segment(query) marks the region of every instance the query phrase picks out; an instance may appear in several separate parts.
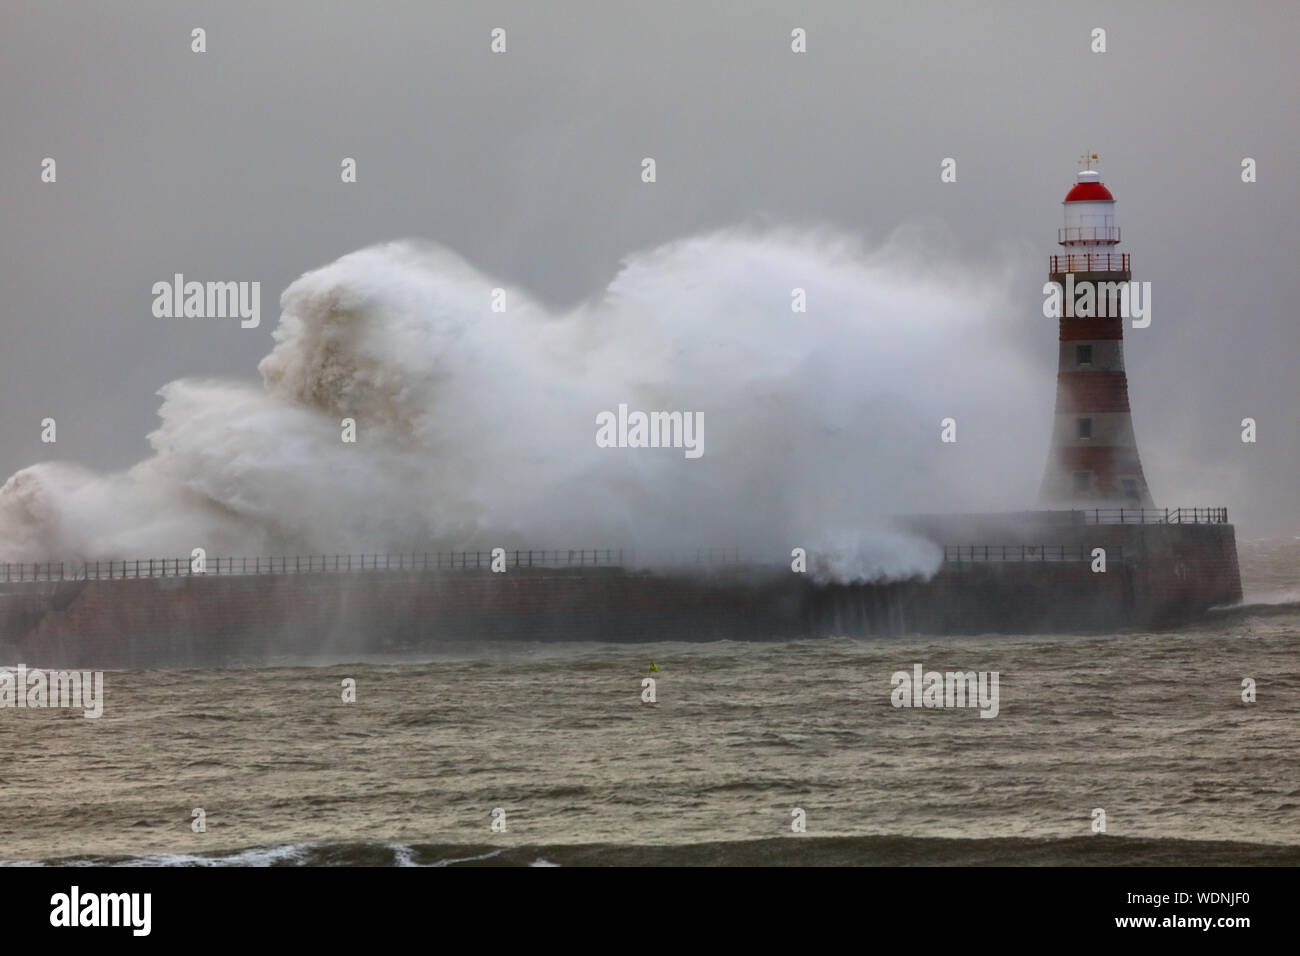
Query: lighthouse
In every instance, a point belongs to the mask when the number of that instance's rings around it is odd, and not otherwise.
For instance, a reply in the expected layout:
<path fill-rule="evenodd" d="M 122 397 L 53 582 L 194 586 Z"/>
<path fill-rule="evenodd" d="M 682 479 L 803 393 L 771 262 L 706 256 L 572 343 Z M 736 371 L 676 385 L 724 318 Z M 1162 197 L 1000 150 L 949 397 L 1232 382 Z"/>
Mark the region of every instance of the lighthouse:
<path fill-rule="evenodd" d="M 1116 251 L 1120 241 L 1114 198 L 1093 166 L 1096 154 L 1090 155 L 1063 201 L 1064 221 L 1057 235 L 1062 254 L 1050 256 L 1049 278 L 1063 293 L 1059 322 L 1059 356 L 1054 424 L 1047 466 L 1039 498 L 1045 507 L 1149 508 L 1154 505 L 1143 474 L 1131 418 L 1123 351 L 1123 321 L 1116 303 L 1129 301 L 1126 290 L 1131 277 L 1130 256 Z"/>

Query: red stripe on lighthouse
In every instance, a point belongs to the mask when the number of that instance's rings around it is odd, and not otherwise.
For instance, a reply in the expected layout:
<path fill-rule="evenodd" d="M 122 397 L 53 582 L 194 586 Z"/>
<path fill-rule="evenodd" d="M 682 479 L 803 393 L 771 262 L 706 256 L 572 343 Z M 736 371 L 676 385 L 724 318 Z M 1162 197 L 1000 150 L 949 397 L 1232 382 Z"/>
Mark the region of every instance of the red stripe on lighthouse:
<path fill-rule="evenodd" d="M 1060 371 L 1058 375 L 1058 388 L 1056 402 L 1056 410 L 1063 413 L 1096 412 L 1130 412 L 1126 374 L 1121 371 Z"/>
<path fill-rule="evenodd" d="M 1059 321 L 1060 341 L 1114 340 L 1123 338 L 1123 321 L 1115 318 L 1063 318 Z"/>
<path fill-rule="evenodd" d="M 1132 477 L 1144 482 L 1140 461 L 1136 449 L 1111 446 L 1094 447 L 1082 446 L 1064 446 L 1053 449 L 1052 456 L 1055 466 L 1067 472 L 1090 471 L 1095 485 L 1095 492 L 1103 498 L 1121 499 L 1124 494 L 1119 482 L 1120 477 Z"/>

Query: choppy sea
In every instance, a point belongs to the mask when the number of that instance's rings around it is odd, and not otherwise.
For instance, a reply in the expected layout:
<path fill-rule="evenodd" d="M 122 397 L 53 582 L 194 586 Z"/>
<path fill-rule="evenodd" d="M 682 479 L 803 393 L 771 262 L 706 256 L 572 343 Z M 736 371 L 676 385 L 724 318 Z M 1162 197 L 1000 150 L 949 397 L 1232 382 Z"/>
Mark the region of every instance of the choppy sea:
<path fill-rule="evenodd" d="M 107 672 L 103 717 L 86 720 L 78 710 L 8 710 L 0 714 L 0 859 L 12 863 L 274 865 L 884 864 L 1300 864 L 1300 540 L 1242 542 L 1246 603 L 1179 630 L 1090 635 L 924 637 L 697 644 L 490 643 L 445 645 L 411 659 L 294 662 L 268 669 Z M 976 707 L 894 707 L 892 674 L 919 665 L 926 671 L 998 672 L 998 714 L 990 720 Z M 655 680 L 655 703 L 643 702 L 644 678 Z M 355 681 L 356 702 L 344 702 L 344 680 Z M 1254 681 L 1254 702 L 1242 700 L 1246 680 Z"/>

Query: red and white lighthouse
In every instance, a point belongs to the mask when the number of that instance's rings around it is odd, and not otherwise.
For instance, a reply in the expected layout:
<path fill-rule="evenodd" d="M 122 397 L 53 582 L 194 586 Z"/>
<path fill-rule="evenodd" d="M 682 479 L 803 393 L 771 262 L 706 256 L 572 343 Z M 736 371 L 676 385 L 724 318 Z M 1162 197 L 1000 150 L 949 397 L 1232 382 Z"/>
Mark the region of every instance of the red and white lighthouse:
<path fill-rule="evenodd" d="M 1121 233 L 1115 217 L 1115 200 L 1092 165 L 1092 156 L 1063 201 L 1064 223 L 1057 236 L 1064 252 L 1050 257 L 1049 277 L 1064 292 L 1059 322 L 1058 381 L 1052 442 L 1040 497 L 1046 507 L 1152 507 L 1153 502 L 1143 474 L 1131 418 L 1123 353 L 1123 320 L 1113 307 L 1116 284 L 1131 280 L 1130 256 L 1116 252 Z M 1073 292 L 1090 283 L 1095 295 L 1090 315 L 1075 315 Z M 1097 306 L 1108 300 L 1111 307 L 1103 318 Z"/>

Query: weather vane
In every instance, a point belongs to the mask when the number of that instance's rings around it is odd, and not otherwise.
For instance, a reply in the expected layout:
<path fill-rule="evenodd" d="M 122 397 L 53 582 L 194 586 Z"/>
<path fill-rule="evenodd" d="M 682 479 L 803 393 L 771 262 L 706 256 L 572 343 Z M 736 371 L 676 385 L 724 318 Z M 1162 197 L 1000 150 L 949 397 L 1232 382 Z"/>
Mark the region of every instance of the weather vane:
<path fill-rule="evenodd" d="M 1083 165 L 1085 169 L 1090 171 L 1092 167 L 1092 162 L 1099 159 L 1098 154 L 1094 153 L 1082 154 L 1077 164 Z"/>

